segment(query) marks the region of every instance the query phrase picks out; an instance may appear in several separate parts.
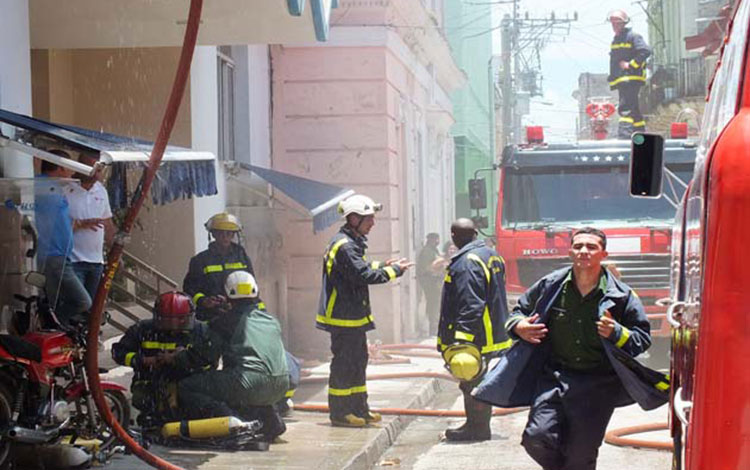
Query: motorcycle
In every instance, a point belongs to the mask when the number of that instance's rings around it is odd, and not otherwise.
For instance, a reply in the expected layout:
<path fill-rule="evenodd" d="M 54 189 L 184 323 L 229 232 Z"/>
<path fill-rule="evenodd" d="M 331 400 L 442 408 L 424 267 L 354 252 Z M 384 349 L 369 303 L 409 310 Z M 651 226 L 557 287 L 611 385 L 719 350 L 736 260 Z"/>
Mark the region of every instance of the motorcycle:
<path fill-rule="evenodd" d="M 56 444 L 68 437 L 70 445 L 83 440 L 92 442 L 99 455 L 107 455 L 116 442 L 116 437 L 97 412 L 85 371 L 84 357 L 86 348 L 86 333 L 85 324 L 53 330 L 28 331 L 20 336 L 0 333 L 0 469 L 9 468 L 13 457 L 14 444 Z M 126 388 L 116 383 L 103 381 L 101 385 L 107 402 L 113 414 L 123 426 L 127 427 L 130 421 L 130 406 L 125 394 Z M 25 304 L 24 312 L 44 311 L 38 296 L 26 297 L 15 295 L 17 299 Z M 43 276 L 35 273 L 37 277 L 27 281 L 34 285 L 43 284 Z"/>

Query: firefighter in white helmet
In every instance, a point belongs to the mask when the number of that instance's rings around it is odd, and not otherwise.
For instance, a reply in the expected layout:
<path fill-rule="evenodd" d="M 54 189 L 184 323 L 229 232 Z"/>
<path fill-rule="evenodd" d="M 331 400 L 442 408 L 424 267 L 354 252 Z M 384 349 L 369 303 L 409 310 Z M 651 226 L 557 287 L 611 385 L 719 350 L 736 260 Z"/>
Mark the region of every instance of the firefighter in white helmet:
<path fill-rule="evenodd" d="M 608 20 L 611 24 L 615 35 L 612 41 L 610 51 L 610 67 L 608 80 L 611 90 L 618 90 L 619 98 L 618 112 L 620 116 L 618 128 L 618 139 L 630 139 L 632 133 L 645 131 L 645 120 L 640 110 L 638 96 L 640 88 L 646 83 L 646 61 L 651 54 L 651 49 L 640 35 L 634 32 L 627 26 L 631 19 L 624 10 L 613 10 L 608 15 Z"/>
<path fill-rule="evenodd" d="M 224 368 L 194 375 L 180 381 L 178 385 L 178 398 L 181 409 L 191 410 L 191 419 L 227 416 L 237 416 L 247 421 L 259 419 L 263 422 L 262 435 L 269 442 L 286 430 L 285 425 L 272 405 L 283 399 L 289 388 L 289 371 L 279 323 L 275 317 L 266 311 L 259 298 L 259 287 L 253 275 L 245 271 L 235 271 L 228 276 L 225 283 L 225 292 L 230 308 L 209 322 L 208 332 L 209 340 L 178 353 L 174 360 L 174 364 L 214 363 L 221 357 Z"/>
<path fill-rule="evenodd" d="M 254 274 L 252 263 L 241 243 L 242 226 L 237 217 L 224 211 L 211 217 L 204 225 L 209 234 L 209 247 L 191 258 L 188 272 L 183 282 L 183 291 L 190 295 L 197 308 L 196 312 L 199 319 L 206 320 L 211 318 L 223 310 L 227 308 L 227 299 L 224 292 L 224 284 L 228 275 L 235 271 L 242 270 Z"/>
<path fill-rule="evenodd" d="M 505 264 L 496 251 L 477 238 L 477 232 L 471 219 L 460 218 L 451 225 L 451 238 L 459 251 L 452 257 L 446 271 L 443 286 L 437 345 L 451 374 L 460 381 L 459 387 L 463 394 L 466 422 L 459 427 L 445 430 L 444 437 L 450 441 L 481 441 L 490 439 L 491 406 L 474 399 L 470 394 L 474 386 L 478 384 L 486 370 L 488 360 L 510 347 L 511 341 L 502 326 L 508 317 L 505 283 Z"/>
<path fill-rule="evenodd" d="M 342 201 L 337 209 L 347 222 L 330 241 L 323 257 L 322 287 L 315 327 L 330 332 L 333 357 L 330 368 L 328 396 L 331 423 L 335 426 L 362 427 L 381 420 L 380 415 L 370 411 L 367 401 L 366 370 L 368 359 L 366 332 L 375 328 L 369 297 L 369 285 L 385 283 L 399 277 L 413 264 L 402 258 L 381 262 L 369 260 L 365 256 L 367 236 L 375 223 L 374 214 L 382 209 L 382 205 L 363 195 L 353 195 Z"/>

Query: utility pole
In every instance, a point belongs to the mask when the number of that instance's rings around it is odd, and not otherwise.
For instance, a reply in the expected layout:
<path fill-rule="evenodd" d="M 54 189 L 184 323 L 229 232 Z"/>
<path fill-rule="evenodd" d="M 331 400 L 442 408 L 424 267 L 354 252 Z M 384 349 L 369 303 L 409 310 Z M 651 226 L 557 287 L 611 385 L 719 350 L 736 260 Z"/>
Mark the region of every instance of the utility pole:
<path fill-rule="evenodd" d="M 541 51 L 549 41 L 557 37 L 563 37 L 569 32 L 570 24 L 578 19 L 577 11 L 572 18 L 558 18 L 553 11 L 548 18 L 530 18 L 527 12 L 521 19 L 518 12 L 520 0 L 513 0 L 512 16 L 506 14 L 502 20 L 501 26 L 502 88 L 502 102 L 503 106 L 502 121 L 503 146 L 520 142 L 522 111 L 519 107 L 519 86 L 529 97 L 541 95 Z"/>

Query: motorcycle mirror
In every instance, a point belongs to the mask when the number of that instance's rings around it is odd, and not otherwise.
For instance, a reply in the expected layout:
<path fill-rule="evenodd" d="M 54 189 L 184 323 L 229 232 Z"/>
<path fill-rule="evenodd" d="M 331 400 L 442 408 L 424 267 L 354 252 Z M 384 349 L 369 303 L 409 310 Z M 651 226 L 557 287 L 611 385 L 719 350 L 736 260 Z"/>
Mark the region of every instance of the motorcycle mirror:
<path fill-rule="evenodd" d="M 46 276 L 40 272 L 32 271 L 26 275 L 25 282 L 28 284 L 41 289 L 45 287 L 46 281 Z"/>

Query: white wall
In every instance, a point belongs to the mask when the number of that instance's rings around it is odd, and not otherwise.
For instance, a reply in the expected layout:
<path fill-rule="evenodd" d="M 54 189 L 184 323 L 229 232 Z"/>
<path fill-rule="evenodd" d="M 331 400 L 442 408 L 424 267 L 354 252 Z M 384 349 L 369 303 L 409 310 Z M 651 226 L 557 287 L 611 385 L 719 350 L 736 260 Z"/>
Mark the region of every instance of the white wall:
<path fill-rule="evenodd" d="M 217 88 L 217 73 L 216 66 L 217 62 L 216 47 L 210 46 L 200 46 L 195 49 L 191 72 L 190 95 L 191 117 L 191 141 L 193 149 L 209 151 L 218 154 L 218 111 Z M 223 165 L 217 161 L 216 179 L 218 195 L 210 197 L 194 198 L 194 219 L 195 249 L 196 253 L 205 249 L 208 243 L 207 234 L 203 224 L 214 214 L 224 210 L 226 189 Z"/>
<path fill-rule="evenodd" d="M 31 73 L 28 4 L 27 0 L 0 0 L 0 108 L 27 115 L 31 114 Z M 2 160 L 4 176 L 33 177 L 33 166 L 32 159 L 6 149 L 0 149 L 0 156 Z"/>

